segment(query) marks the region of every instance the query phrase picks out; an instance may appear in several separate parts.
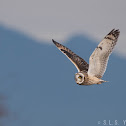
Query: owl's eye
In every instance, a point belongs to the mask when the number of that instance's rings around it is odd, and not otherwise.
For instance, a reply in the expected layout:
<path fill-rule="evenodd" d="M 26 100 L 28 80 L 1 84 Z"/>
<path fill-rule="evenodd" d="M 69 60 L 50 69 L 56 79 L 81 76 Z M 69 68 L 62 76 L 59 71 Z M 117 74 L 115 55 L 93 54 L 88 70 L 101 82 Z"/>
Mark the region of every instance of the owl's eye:
<path fill-rule="evenodd" d="M 77 77 L 81 79 L 83 77 L 81 76 Z"/>

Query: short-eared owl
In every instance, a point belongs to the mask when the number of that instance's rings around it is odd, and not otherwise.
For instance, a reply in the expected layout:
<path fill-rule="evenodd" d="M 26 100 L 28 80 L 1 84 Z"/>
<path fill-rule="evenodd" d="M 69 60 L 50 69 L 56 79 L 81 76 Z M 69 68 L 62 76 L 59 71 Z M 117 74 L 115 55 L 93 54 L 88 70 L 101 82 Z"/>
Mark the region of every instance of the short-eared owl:
<path fill-rule="evenodd" d="M 70 61 L 74 64 L 78 71 L 79 72 L 75 74 L 75 80 L 77 84 L 81 85 L 85 85 L 100 84 L 107 81 L 105 81 L 101 79 L 106 69 L 109 57 L 112 52 L 112 51 L 116 44 L 120 33 L 120 31 L 118 30 L 113 29 L 110 33 L 107 34 L 97 47 L 92 54 L 89 59 L 89 64 L 84 60 L 69 49 L 68 48 L 53 40 L 52 40 L 53 42 L 60 51 L 68 57 Z"/>

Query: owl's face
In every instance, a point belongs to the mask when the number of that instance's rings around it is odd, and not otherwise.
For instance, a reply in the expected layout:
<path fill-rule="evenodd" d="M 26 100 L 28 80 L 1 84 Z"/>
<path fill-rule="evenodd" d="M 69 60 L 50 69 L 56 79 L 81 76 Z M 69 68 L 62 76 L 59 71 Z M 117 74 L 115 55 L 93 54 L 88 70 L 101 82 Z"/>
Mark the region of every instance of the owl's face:
<path fill-rule="evenodd" d="M 84 74 L 80 72 L 75 74 L 75 79 L 76 83 L 80 85 L 84 82 L 85 78 Z"/>

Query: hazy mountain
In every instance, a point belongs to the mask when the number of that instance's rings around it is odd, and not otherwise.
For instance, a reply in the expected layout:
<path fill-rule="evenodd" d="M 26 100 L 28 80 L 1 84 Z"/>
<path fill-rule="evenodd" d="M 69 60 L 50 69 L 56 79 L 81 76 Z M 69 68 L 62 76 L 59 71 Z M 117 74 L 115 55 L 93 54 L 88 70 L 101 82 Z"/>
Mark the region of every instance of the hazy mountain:
<path fill-rule="evenodd" d="M 103 79 L 110 82 L 100 85 L 84 86 L 80 86 L 75 83 L 74 79 L 74 75 L 77 71 L 73 64 L 52 44 L 52 45 L 41 43 L 41 44 L 22 33 L 0 26 L 0 93 L 4 94 L 8 98 L 7 102 L 7 106 L 10 111 L 10 116 L 5 121 L 6 126 L 72 126 L 88 126 L 97 125 L 98 121 L 106 120 L 108 125 L 110 119 L 113 124 L 114 120 L 118 120 L 120 125 L 122 125 L 122 120 L 126 120 L 126 108 L 125 110 L 126 102 L 126 84 L 125 80 L 126 74 L 126 60 L 116 56 L 115 54 L 112 54 L 109 61 L 108 67 Z M 68 43 L 64 45 L 68 47 L 73 51 L 79 55 L 83 58 L 88 62 L 89 57 L 97 45 L 90 39 L 86 36 L 82 35 L 76 35 L 68 39 Z"/>

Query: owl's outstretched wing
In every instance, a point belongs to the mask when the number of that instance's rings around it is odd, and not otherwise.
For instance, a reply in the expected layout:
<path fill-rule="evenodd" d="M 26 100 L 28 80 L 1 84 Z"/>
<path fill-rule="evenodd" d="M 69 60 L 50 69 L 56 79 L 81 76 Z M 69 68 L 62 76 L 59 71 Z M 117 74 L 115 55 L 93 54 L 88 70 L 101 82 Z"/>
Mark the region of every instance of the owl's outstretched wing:
<path fill-rule="evenodd" d="M 87 72 L 88 70 L 89 65 L 88 64 L 87 62 L 77 55 L 69 49 L 61 44 L 57 42 L 52 39 L 53 42 L 56 46 L 63 54 L 67 56 L 70 61 L 74 64 L 78 71 L 79 72 L 83 70 Z"/>
<path fill-rule="evenodd" d="M 120 32 L 121 31 L 117 30 L 113 29 L 110 33 L 105 36 L 103 40 L 102 40 L 98 46 L 94 51 L 90 57 L 89 62 L 89 66 L 88 75 L 94 76 L 100 78 L 102 77 L 106 69 L 109 57 L 111 53 L 117 42 Z"/>

